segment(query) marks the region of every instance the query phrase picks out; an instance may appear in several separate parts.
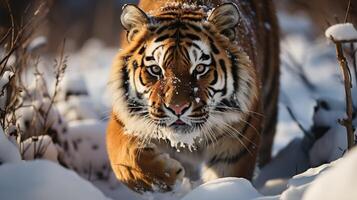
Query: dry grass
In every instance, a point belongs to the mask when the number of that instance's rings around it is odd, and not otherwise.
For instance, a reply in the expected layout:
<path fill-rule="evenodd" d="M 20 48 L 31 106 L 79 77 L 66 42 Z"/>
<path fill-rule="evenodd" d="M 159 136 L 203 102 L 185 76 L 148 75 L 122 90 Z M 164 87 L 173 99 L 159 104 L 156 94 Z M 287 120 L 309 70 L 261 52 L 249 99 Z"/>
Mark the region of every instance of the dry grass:
<path fill-rule="evenodd" d="M 3 100 L 3 105 L 0 109 L 0 125 L 8 136 L 16 139 L 19 145 L 21 154 L 24 155 L 29 150 L 29 146 L 24 147 L 23 142 L 30 138 L 33 143 L 30 150 L 33 151 L 34 158 L 40 158 L 44 153 L 49 144 L 42 141 L 42 135 L 47 135 L 51 137 L 53 142 L 58 143 L 61 147 L 61 140 L 58 135 L 58 130 L 54 127 L 61 118 L 55 108 L 55 100 L 59 90 L 59 85 L 65 72 L 67 65 L 67 58 L 64 53 L 65 40 L 60 48 L 59 56 L 55 61 L 53 66 L 54 72 L 54 83 L 53 94 L 50 94 L 44 75 L 38 68 L 39 57 L 36 53 L 37 48 L 30 45 L 34 36 L 35 30 L 44 19 L 48 11 L 48 2 L 40 0 L 36 1 L 26 9 L 23 17 L 19 22 L 15 20 L 9 2 L 6 0 L 1 3 L 6 4 L 9 11 L 9 18 L 11 22 L 11 27 L 0 28 L 0 75 L 3 79 L 5 76 L 9 76 L 9 82 L 2 87 L 0 96 Z M 35 87 L 31 88 L 31 86 L 22 79 L 31 68 L 36 72 L 33 75 L 35 82 Z"/>

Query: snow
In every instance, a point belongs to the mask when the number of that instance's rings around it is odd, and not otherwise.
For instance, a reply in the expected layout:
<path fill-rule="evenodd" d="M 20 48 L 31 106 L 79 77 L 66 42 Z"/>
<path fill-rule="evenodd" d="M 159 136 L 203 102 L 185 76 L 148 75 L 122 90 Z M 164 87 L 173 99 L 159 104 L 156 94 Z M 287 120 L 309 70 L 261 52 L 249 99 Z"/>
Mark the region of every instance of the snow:
<path fill-rule="evenodd" d="M 104 117 L 108 116 L 111 105 L 111 94 L 110 94 L 107 86 L 110 69 L 113 60 L 118 51 L 118 48 L 109 48 L 105 47 L 103 43 L 96 39 L 92 39 L 87 41 L 80 51 L 73 54 L 68 61 L 67 74 L 71 74 L 73 76 L 80 76 L 84 79 L 89 95 L 92 99 L 95 104 L 95 107 L 100 110 L 99 114 Z"/>
<path fill-rule="evenodd" d="M 6 90 L 6 88 L 8 84 L 12 77 L 13 77 L 14 73 L 10 71 L 5 71 L 2 75 L 0 79 L 0 110 L 4 110 L 4 109 L 6 102 L 7 95 Z"/>
<path fill-rule="evenodd" d="M 106 123 L 95 120 L 86 120 L 76 121 L 68 123 L 67 141 L 73 145 L 73 147 L 68 149 L 67 154 L 70 155 L 70 159 L 71 167 L 75 169 L 79 173 L 87 177 L 89 176 L 93 177 L 96 175 L 101 178 L 105 178 L 108 174 L 110 169 L 109 164 L 105 143 L 105 137 Z"/>
<path fill-rule="evenodd" d="M 39 49 L 47 44 L 47 38 L 44 36 L 39 36 L 35 38 L 30 42 L 30 43 L 27 48 L 27 52 L 28 51 L 32 52 L 37 50 L 38 49 Z"/>
<path fill-rule="evenodd" d="M 0 82 L 0 87 L 1 91 L 3 90 L 5 85 L 8 84 L 9 81 L 14 74 L 13 72 L 9 71 L 5 71 L 2 76 Z"/>
<path fill-rule="evenodd" d="M 310 185 L 315 179 L 315 178 L 329 168 L 331 164 L 328 165 L 323 165 L 319 167 L 315 168 L 312 168 L 306 171 L 305 172 L 295 176 L 291 179 L 289 180 L 287 185 L 288 189 L 281 193 L 280 199 L 285 200 L 301 200 L 307 189 Z"/>
<path fill-rule="evenodd" d="M 295 174 L 303 172 L 310 167 L 309 160 L 307 152 L 303 149 L 303 145 L 306 141 L 300 138 L 296 138 L 289 143 L 285 148 L 281 150 L 271 162 L 270 164 L 261 169 L 258 176 L 254 181 L 255 187 L 259 189 L 263 194 L 268 195 L 275 195 L 280 193 L 287 188 L 287 179 L 294 176 Z"/>
<path fill-rule="evenodd" d="M 357 189 L 356 191 L 357 183 L 357 177 L 356 173 L 357 163 L 357 149 L 355 148 L 350 152 L 343 158 L 335 162 L 335 166 L 319 176 L 311 185 L 306 192 L 302 200 L 314 200 L 319 199 L 330 200 L 341 199 L 348 200 L 357 199 Z"/>
<path fill-rule="evenodd" d="M 88 94 L 88 90 L 85 81 L 81 75 L 75 74 L 74 75 L 70 75 L 64 76 L 63 81 L 62 79 L 60 87 L 61 91 L 61 95 L 62 94 L 59 98 L 62 100 L 64 100 L 70 95 L 78 96 L 81 95 L 86 95 Z"/>
<path fill-rule="evenodd" d="M 100 117 L 97 110 L 92 100 L 87 96 L 69 96 L 66 101 L 61 101 L 56 104 L 57 107 L 62 116 L 68 121 L 73 121 L 87 119 L 99 119 Z"/>
<path fill-rule="evenodd" d="M 355 28 L 352 23 L 344 23 L 340 24 L 336 24 L 329 27 L 325 32 L 325 36 L 329 39 L 333 38 L 333 40 L 338 41 L 344 41 L 357 40 L 357 32 Z"/>
<path fill-rule="evenodd" d="M 311 165 L 312 166 L 318 166 L 324 163 L 333 161 L 343 156 L 347 148 L 347 138 L 346 131 L 345 127 L 341 126 L 335 126 L 326 132 L 323 137 L 316 141 L 311 149 L 309 153 L 309 157 Z"/>
<path fill-rule="evenodd" d="M 293 200 L 301 200 L 307 192 L 308 188 L 312 185 L 320 184 L 319 180 L 315 181 L 320 176 L 324 177 L 326 172 L 327 176 L 335 167 L 337 164 L 343 162 L 339 160 L 329 164 L 322 165 L 316 168 L 312 168 L 300 174 L 295 176 L 287 181 L 280 181 L 280 183 L 287 184 L 287 188 L 282 192 L 277 195 L 264 196 L 254 188 L 248 180 L 240 178 L 223 178 L 214 180 L 206 183 L 198 187 L 186 195 L 182 200 L 190 200 L 201 199 L 214 200 L 218 199 L 227 200 Z M 319 196 L 325 194 L 324 189 L 319 188 L 316 195 L 310 200 L 321 199 L 326 199 Z M 356 167 L 357 162 L 355 158 L 354 163 L 350 168 L 350 173 L 353 174 L 353 167 Z M 357 181 L 354 180 L 354 185 L 350 186 L 352 190 L 356 185 Z M 357 157 L 357 151 L 354 151 L 354 157 Z M 323 184 L 331 184 L 325 181 L 322 181 Z M 335 171 L 336 175 L 343 172 L 339 170 L 337 174 Z M 330 199 L 341 199 L 334 196 L 335 198 Z M 334 191 L 332 187 L 330 191 Z M 353 178 L 349 179 L 353 181 Z"/>
<path fill-rule="evenodd" d="M 62 167 L 61 166 L 50 161 L 37 160 L 35 161 L 26 161 L 14 164 L 5 164 L 0 167 L 0 175 L 1 179 L 0 184 L 0 195 L 2 199 L 11 200 L 17 200 L 21 199 L 32 200 L 44 199 L 59 200 L 84 199 L 91 200 L 104 200 L 109 199 L 90 183 L 84 180 L 75 173 Z"/>
<path fill-rule="evenodd" d="M 315 112 L 313 118 L 313 122 L 316 129 L 320 129 L 324 130 L 322 134 L 317 132 L 315 136 L 319 138 L 313 145 L 309 151 L 309 155 L 310 165 L 314 167 L 329 162 L 333 161 L 343 156 L 346 151 L 347 147 L 347 136 L 345 127 L 339 124 L 338 120 L 345 118 L 346 114 L 345 106 L 343 101 L 338 101 L 334 99 L 324 98 L 323 100 L 321 99 L 317 100 L 317 104 L 315 107 Z M 354 121 L 354 125 L 357 125 L 356 121 Z"/>
<path fill-rule="evenodd" d="M 301 200 L 310 186 L 316 184 L 314 180 L 323 174 L 328 173 L 329 169 L 334 167 L 336 163 L 340 163 L 342 161 L 337 161 L 330 164 L 322 165 L 316 168 L 312 168 L 286 181 L 274 181 L 279 183 L 277 184 L 286 184 L 286 189 L 282 192 L 277 195 L 270 195 L 264 196 L 254 188 L 248 180 L 240 178 L 223 178 L 214 180 L 206 183 L 198 187 L 181 199 L 184 200 L 191 200 L 200 199 L 215 200 L 217 199 L 228 200 L 232 199 L 237 200 Z M 324 193 L 324 189 L 317 192 L 317 195 L 320 195 Z M 319 196 L 314 196 L 316 197 L 311 199 L 325 199 L 323 198 L 316 198 Z M 355 151 L 355 158 L 357 155 L 357 151 Z M 352 169 L 350 173 L 353 173 Z M 338 197 L 333 199 L 339 199 Z"/>
<path fill-rule="evenodd" d="M 257 192 L 248 180 L 241 178 L 235 178 L 229 177 L 227 178 L 223 178 L 214 180 L 206 183 L 198 187 L 191 192 L 189 194 L 182 198 L 182 200 L 194 200 L 198 199 L 213 200 L 221 199 L 228 200 L 246 200 L 255 199 L 263 196 Z"/>
<path fill-rule="evenodd" d="M 25 101 L 26 105 L 32 105 L 30 106 L 22 107 L 16 111 L 16 116 L 18 116 L 17 125 L 23 132 L 22 135 L 22 139 L 26 139 L 32 136 L 41 136 L 42 132 L 45 127 L 51 128 L 51 130 L 61 137 L 62 133 L 66 131 L 66 122 L 60 114 L 55 106 L 51 106 L 51 100 L 47 97 L 40 94 L 38 94 L 32 97 L 39 100 Z M 48 110 L 48 114 L 46 119 L 44 118 Z"/>
<path fill-rule="evenodd" d="M 58 162 L 58 150 L 51 138 L 47 135 L 43 135 L 43 136 L 29 138 L 22 143 L 23 147 L 23 159 L 26 160 L 34 160 L 35 158 L 39 158 L 49 160 L 54 162 Z"/>
<path fill-rule="evenodd" d="M 19 151 L 17 147 L 12 143 L 10 141 L 4 133 L 3 129 L 0 126 L 0 166 L 5 163 L 15 163 L 21 161 L 21 156 Z"/>

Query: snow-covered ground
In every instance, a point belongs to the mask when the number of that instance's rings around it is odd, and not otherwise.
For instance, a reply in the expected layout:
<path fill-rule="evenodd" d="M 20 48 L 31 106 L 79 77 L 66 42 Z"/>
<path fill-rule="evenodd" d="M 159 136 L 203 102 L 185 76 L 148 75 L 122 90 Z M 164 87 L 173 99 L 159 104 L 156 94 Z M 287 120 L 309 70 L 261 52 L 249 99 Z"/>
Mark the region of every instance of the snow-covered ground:
<path fill-rule="evenodd" d="M 266 166 L 258 171 L 253 183 L 237 178 L 226 178 L 200 185 L 185 178 L 182 183 L 178 183 L 173 191 L 165 193 L 149 192 L 140 195 L 133 192 L 117 181 L 110 169 L 105 147 L 105 132 L 106 122 L 110 113 L 110 96 L 106 86 L 112 60 L 118 50 L 103 46 L 99 40 L 90 40 L 81 50 L 69 55 L 67 74 L 61 84 L 61 88 L 56 105 L 50 112 L 53 128 L 58 137 L 55 141 L 47 136 L 29 138 L 23 142 L 23 146 L 17 147 L 13 140 L 8 140 L 0 128 L 0 199 L 125 199 L 142 200 L 165 199 L 174 200 L 215 199 L 264 200 L 281 199 L 285 200 L 300 199 L 312 200 L 319 199 L 357 199 L 357 178 L 354 172 L 357 166 L 357 150 L 348 153 L 345 158 L 334 161 L 344 155 L 347 146 L 345 129 L 336 121 L 345 116 L 343 84 L 335 56 L 334 46 L 323 37 L 311 39 L 311 24 L 305 16 L 290 16 L 284 13 L 279 13 L 283 32 L 281 47 L 281 94 L 279 108 L 279 121 L 273 150 L 275 158 Z M 33 108 L 22 109 L 20 125 L 25 128 L 29 120 L 34 118 Z M 34 98 L 38 107 L 48 107 L 48 100 L 42 98 Z M 303 132 L 289 114 L 287 107 L 292 111 L 307 133 Z M 46 159 L 51 161 L 31 161 L 34 157 Z M 49 61 L 43 60 L 42 66 L 52 65 Z M 21 161 L 19 147 L 25 159 L 29 161 Z M 68 169 L 63 168 L 58 163 L 64 162 Z M 357 106 L 357 98 L 353 98 Z M 357 92 L 354 88 L 354 97 Z M 353 120 L 357 125 L 357 119 Z"/>

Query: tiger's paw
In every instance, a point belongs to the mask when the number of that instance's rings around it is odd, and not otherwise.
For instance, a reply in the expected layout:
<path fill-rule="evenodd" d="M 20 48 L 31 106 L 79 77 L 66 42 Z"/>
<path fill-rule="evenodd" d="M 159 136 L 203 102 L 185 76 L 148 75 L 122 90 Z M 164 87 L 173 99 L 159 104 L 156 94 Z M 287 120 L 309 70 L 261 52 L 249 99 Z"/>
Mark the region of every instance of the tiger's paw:
<path fill-rule="evenodd" d="M 155 190 L 164 191 L 169 191 L 173 189 L 172 187 L 178 182 L 181 182 L 184 176 L 185 171 L 182 165 L 176 160 L 171 158 L 167 153 L 163 153 L 158 150 L 156 146 L 149 147 L 137 149 L 137 154 L 136 161 L 139 168 L 139 174 L 136 178 L 129 186 L 133 189 L 139 192 L 146 191 L 151 191 Z"/>

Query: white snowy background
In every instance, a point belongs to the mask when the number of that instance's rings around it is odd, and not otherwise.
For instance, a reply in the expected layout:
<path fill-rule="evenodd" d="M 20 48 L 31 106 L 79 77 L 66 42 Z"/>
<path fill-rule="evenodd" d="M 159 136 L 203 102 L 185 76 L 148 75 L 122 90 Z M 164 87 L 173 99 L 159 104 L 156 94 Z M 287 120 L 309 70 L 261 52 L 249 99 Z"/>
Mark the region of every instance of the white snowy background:
<path fill-rule="evenodd" d="M 69 199 L 117 199 L 150 200 L 163 199 L 174 200 L 178 199 L 191 200 L 199 199 L 242 200 L 267 200 L 277 199 L 288 200 L 303 199 L 307 200 L 326 199 L 357 199 L 357 150 L 349 152 L 345 155 L 347 144 L 345 130 L 336 120 L 345 117 L 344 90 L 333 44 L 323 35 L 317 38 L 311 37 L 313 25 L 305 15 L 293 16 L 280 11 L 279 17 L 282 30 L 281 53 L 281 93 L 279 107 L 279 119 L 274 147 L 274 159 L 262 169 L 257 169 L 253 183 L 239 178 L 225 178 L 206 183 L 192 182 L 186 178 L 182 182 L 177 184 L 173 191 L 165 193 L 158 192 L 139 194 L 133 192 L 117 181 L 111 171 L 105 149 L 105 130 L 110 111 L 110 95 L 106 86 L 108 80 L 111 63 L 118 49 L 108 48 L 96 39 L 90 40 L 77 52 L 67 52 L 68 58 L 66 74 L 60 86 L 58 101 L 48 114 L 51 126 L 57 137 L 55 142 L 50 136 L 29 137 L 19 147 L 12 137 L 7 137 L 0 128 L 0 199 L 8 200 Z M 37 130 L 27 130 L 30 121 L 36 117 L 32 107 L 27 107 L 18 111 L 21 117 L 18 124 L 30 133 Z M 50 103 L 46 95 L 34 92 L 25 100 L 42 108 L 47 108 Z M 52 74 L 46 68 L 54 59 L 43 56 L 39 67 L 46 74 Z M 53 86 L 50 77 L 47 84 L 38 77 L 31 87 L 36 91 L 36 87 Z M 292 112 L 305 130 L 305 134 L 288 113 L 287 106 Z M 0 88 L 6 84 L 11 74 L 1 77 Z M 61 166 L 57 158 L 61 155 L 68 169 Z M 353 87 L 354 105 L 357 106 L 357 90 Z M 43 42 L 44 38 L 36 38 Z M 357 118 L 353 121 L 357 126 Z"/>

